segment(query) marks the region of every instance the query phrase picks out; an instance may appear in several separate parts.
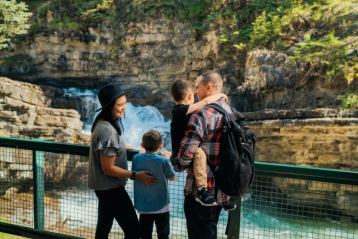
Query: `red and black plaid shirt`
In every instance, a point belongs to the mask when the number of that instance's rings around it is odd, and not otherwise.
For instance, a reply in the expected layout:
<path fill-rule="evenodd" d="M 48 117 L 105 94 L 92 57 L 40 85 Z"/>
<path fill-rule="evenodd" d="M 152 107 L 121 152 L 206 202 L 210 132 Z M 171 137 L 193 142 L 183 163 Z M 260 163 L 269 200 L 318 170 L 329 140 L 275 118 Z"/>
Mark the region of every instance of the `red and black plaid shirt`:
<path fill-rule="evenodd" d="M 195 179 L 192 166 L 193 154 L 197 151 L 198 147 L 202 148 L 206 155 L 208 164 L 213 167 L 217 166 L 219 162 L 219 155 L 222 126 L 222 121 L 223 115 L 212 108 L 204 107 L 203 109 L 197 112 L 193 113 L 188 123 L 183 140 L 181 142 L 178 154 L 177 159 L 181 167 L 186 168 L 188 173 L 184 190 L 186 196 L 196 194 Z M 214 191 L 215 185 L 215 179 L 210 167 L 208 167 L 207 174 L 207 184 L 208 190 Z M 225 101 L 222 99 L 216 102 L 217 103 L 230 113 L 232 111 Z"/>

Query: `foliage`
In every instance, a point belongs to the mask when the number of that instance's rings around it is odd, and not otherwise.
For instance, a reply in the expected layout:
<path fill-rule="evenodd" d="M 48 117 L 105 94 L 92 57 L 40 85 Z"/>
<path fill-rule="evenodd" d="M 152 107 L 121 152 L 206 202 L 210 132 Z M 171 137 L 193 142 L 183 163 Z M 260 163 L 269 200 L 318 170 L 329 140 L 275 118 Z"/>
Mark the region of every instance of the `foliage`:
<path fill-rule="evenodd" d="M 341 100 L 341 104 L 343 108 L 354 109 L 358 109 L 358 92 L 353 92 L 355 93 L 347 93 L 343 95 L 338 96 L 338 100 L 339 99 Z"/>
<path fill-rule="evenodd" d="M 30 32 L 45 31 L 77 32 L 75 31 L 84 30 L 91 26 L 96 26 L 101 23 L 108 20 L 112 20 L 114 14 L 113 5 L 113 0 L 91 0 L 87 1 L 79 0 L 54 0 L 50 1 L 29 1 L 29 5 L 34 13 L 33 22 Z"/>
<path fill-rule="evenodd" d="M 16 236 L 11 234 L 1 233 L 0 234 L 0 239 L 25 239 L 24 237 Z"/>
<path fill-rule="evenodd" d="M 26 239 L 23 237 L 14 235 L 0 232 L 0 239 Z M 9 220 L 4 216 L 0 216 L 0 222 L 7 223 L 9 223 Z M 1 132 L 0 130 L 0 134 L 1 136 Z"/>
<path fill-rule="evenodd" d="M 357 6 L 353 4 L 354 0 L 324 0 L 310 1 L 296 0 L 284 1 L 248 0 L 248 4 L 239 11 L 249 13 L 255 17 L 245 22 L 242 16 L 240 19 L 237 15 L 231 16 L 236 18 L 237 23 L 239 27 L 231 31 L 229 27 L 220 39 L 222 43 L 235 48 L 242 48 L 246 45 L 251 48 L 255 48 L 262 47 L 270 49 L 284 51 L 288 50 L 288 54 L 292 54 L 291 59 L 293 60 L 307 63 L 316 70 L 311 73 L 320 74 L 327 79 L 332 80 L 339 78 L 344 79 L 349 83 L 358 78 L 358 65 L 357 52 L 353 51 L 358 47 L 357 30 L 354 26 L 353 22 L 357 17 Z M 252 6 L 259 7 L 255 10 L 250 9 Z M 249 15 L 242 14 L 246 19 Z"/>
<path fill-rule="evenodd" d="M 42 1 L 28 1 L 36 16 L 34 19 L 37 24 L 43 24 L 45 21 L 47 30 L 63 30 L 68 29 L 69 31 L 74 30 L 84 29 L 90 26 L 94 26 L 106 20 L 112 21 L 115 17 L 119 17 L 120 22 L 140 21 L 148 17 L 155 17 L 160 15 L 172 19 L 176 18 L 181 21 L 191 23 L 194 29 L 201 31 L 208 31 L 208 24 L 206 20 L 211 8 L 211 0 L 183 0 L 179 1 L 175 0 L 135 0 L 131 1 L 127 0 L 91 0 L 87 1 L 79 0 L 64 0 Z M 49 23 L 47 19 L 49 12 L 53 13 L 55 19 Z M 33 30 L 39 29 L 41 31 L 45 29 L 38 28 L 35 23 Z"/>
<path fill-rule="evenodd" d="M 88 21 L 93 21 L 97 23 L 99 23 L 106 20 L 111 20 L 113 15 L 114 15 L 113 6 L 113 0 L 103 0 L 98 3 L 97 3 L 95 7 L 87 9 L 88 10 L 81 10 L 80 14 L 81 14 L 82 19 L 84 19 Z"/>
<path fill-rule="evenodd" d="M 357 33 L 353 23 L 357 16 L 357 8 L 353 0 L 248 0 L 244 1 L 186 0 L 138 0 L 133 3 L 133 11 L 144 15 L 153 17 L 159 14 L 170 18 L 174 18 L 180 21 L 189 22 L 196 31 L 201 32 L 213 29 L 218 29 L 220 33 L 219 40 L 227 53 L 233 50 L 244 50 L 261 47 L 275 50 L 286 51 L 290 55 L 292 60 L 307 63 L 314 69 L 313 74 L 319 74 L 323 77 L 330 80 L 339 79 L 344 79 L 349 83 L 356 79 L 358 74 L 357 53 L 352 50 L 357 48 L 357 38 L 350 39 Z"/>
<path fill-rule="evenodd" d="M 295 50 L 292 59 L 298 61 L 302 61 L 307 62 L 314 66 L 320 65 L 321 68 L 328 78 L 328 79 L 333 80 L 338 77 L 345 78 L 349 81 L 353 80 L 352 72 L 350 70 L 352 66 L 349 61 L 347 63 L 348 55 L 346 48 L 346 43 L 335 36 L 334 32 L 332 32 L 319 39 L 311 39 L 311 36 L 307 34 L 303 42 L 297 44 L 298 46 Z"/>
<path fill-rule="evenodd" d="M 28 20 L 32 13 L 29 12 L 26 4 L 22 2 L 17 3 L 15 0 L 0 0 L 0 49 L 7 47 L 9 42 L 13 36 L 26 33 L 29 27 Z"/>
<path fill-rule="evenodd" d="M 134 0 L 127 2 L 125 8 L 130 9 L 124 16 L 125 19 L 121 20 L 137 21 L 146 18 L 150 17 L 152 18 L 156 17 L 161 16 L 171 19 L 176 19 L 182 22 L 186 22 L 190 23 L 195 30 L 202 31 L 206 31 L 209 29 L 208 18 L 214 5 L 215 5 L 215 1 L 211 0 L 147 0 Z M 125 10 L 120 8 L 119 8 L 118 11 Z"/>
<path fill-rule="evenodd" d="M 272 16 L 269 22 L 268 17 L 265 10 L 260 16 L 256 18 L 255 22 L 251 25 L 253 26 L 252 33 L 250 37 L 250 45 L 253 47 L 262 46 L 270 48 L 274 48 L 273 44 L 275 39 L 277 42 L 278 35 L 280 31 L 280 24 L 278 16 Z"/>

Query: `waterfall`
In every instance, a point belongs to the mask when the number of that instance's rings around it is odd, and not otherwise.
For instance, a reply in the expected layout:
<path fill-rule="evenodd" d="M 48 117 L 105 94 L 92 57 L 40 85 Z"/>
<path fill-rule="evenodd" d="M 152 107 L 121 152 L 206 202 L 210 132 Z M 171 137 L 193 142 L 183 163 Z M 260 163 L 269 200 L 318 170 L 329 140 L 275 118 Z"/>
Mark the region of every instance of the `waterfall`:
<path fill-rule="evenodd" d="M 167 149 L 171 149 L 170 130 L 170 121 L 165 121 L 164 117 L 155 106 L 143 106 L 145 107 L 138 106 L 128 103 L 127 105 L 126 114 L 123 121 L 124 129 L 124 134 L 125 142 L 131 146 L 136 148 L 140 148 L 141 139 L 143 134 L 147 131 L 151 129 L 158 130 L 162 134 L 164 146 Z"/>
<path fill-rule="evenodd" d="M 124 134 L 125 143 L 139 150 L 143 133 L 151 129 L 158 130 L 162 134 L 164 146 L 167 150 L 171 149 L 170 130 L 170 120 L 166 121 L 164 117 L 155 106 L 136 106 L 129 102 L 128 101 L 124 120 L 123 118 Z M 64 97 L 80 98 L 80 102 L 77 106 L 77 110 L 80 112 L 84 125 L 82 131 L 86 134 L 90 134 L 91 125 L 97 112 L 96 109 L 100 108 L 100 104 L 97 98 L 97 90 L 72 88 L 64 89 Z"/>

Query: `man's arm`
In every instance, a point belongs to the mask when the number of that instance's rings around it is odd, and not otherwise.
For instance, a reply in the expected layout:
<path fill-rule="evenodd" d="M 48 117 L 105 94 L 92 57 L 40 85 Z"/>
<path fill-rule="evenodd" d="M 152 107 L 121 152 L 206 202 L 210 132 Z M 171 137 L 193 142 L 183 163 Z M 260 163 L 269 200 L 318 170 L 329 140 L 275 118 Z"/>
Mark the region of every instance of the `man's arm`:
<path fill-rule="evenodd" d="M 187 168 L 191 165 L 194 154 L 205 139 L 204 140 L 204 135 L 206 135 L 206 126 L 205 119 L 202 112 L 200 112 L 193 114 L 190 119 L 187 127 L 185 133 L 185 135 L 180 145 L 179 150 L 177 157 L 179 163 L 181 167 Z"/>

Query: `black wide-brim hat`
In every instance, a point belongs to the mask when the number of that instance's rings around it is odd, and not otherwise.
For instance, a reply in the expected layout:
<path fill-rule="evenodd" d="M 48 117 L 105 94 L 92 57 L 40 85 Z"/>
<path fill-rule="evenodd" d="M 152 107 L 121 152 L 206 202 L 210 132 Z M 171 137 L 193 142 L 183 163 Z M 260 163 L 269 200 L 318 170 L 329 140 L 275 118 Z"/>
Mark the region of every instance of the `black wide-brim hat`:
<path fill-rule="evenodd" d="M 125 95 L 125 90 L 124 92 L 121 88 L 121 85 L 117 83 L 112 83 L 104 86 L 98 91 L 98 98 L 100 102 L 101 106 L 102 107 L 96 110 L 97 111 L 101 110 L 104 108 L 115 102 L 116 99 L 124 95 Z"/>

